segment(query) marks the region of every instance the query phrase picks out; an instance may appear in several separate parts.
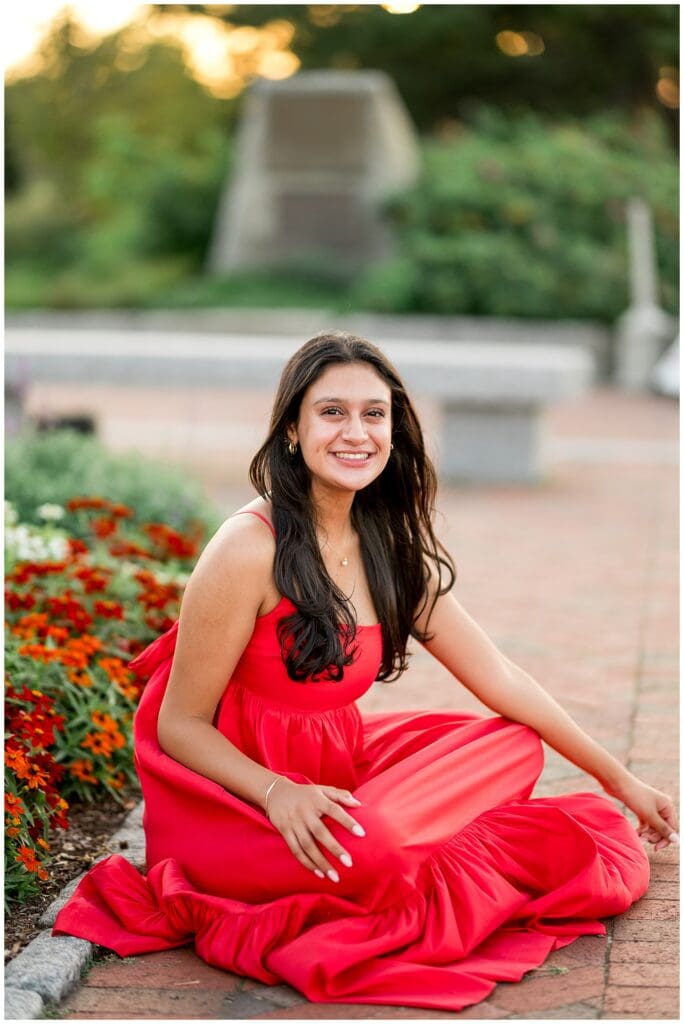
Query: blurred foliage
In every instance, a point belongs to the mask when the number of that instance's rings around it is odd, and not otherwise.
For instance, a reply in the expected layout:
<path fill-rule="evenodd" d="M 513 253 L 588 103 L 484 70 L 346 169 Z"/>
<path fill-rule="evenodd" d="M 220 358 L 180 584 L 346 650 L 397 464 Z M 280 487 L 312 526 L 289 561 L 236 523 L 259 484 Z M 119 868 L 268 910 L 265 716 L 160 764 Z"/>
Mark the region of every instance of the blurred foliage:
<path fill-rule="evenodd" d="M 432 135 L 423 137 L 424 173 L 418 186 L 388 204 L 386 213 L 397 234 L 397 258 L 364 270 L 349 287 L 317 266 L 208 277 L 202 268 L 223 183 L 230 172 L 239 100 L 217 100 L 190 76 L 180 46 L 167 40 L 141 41 L 132 26 L 87 45 L 69 13 L 61 15 L 42 44 L 41 71 L 10 83 L 6 92 L 6 301 L 8 308 L 199 308 L 203 306 L 294 306 L 493 315 L 614 317 L 628 304 L 624 202 L 632 193 L 646 196 L 655 212 L 663 305 L 676 310 L 676 155 L 653 86 L 661 63 L 676 64 L 676 12 L 672 6 L 547 6 L 425 5 L 410 16 L 392 16 L 378 6 L 190 5 L 193 12 L 208 13 L 238 27 L 285 17 L 296 27 L 291 46 L 306 67 L 380 67 L 394 76 L 416 122 Z M 496 49 L 495 32 L 514 27 L 538 31 L 547 46 L 542 57 L 513 59 Z"/>
<path fill-rule="evenodd" d="M 79 28 L 67 12 L 57 21 L 41 47 L 42 71 L 11 83 L 6 90 L 7 164 L 11 169 L 5 222 L 8 269 L 18 283 L 19 305 L 23 305 L 21 284 L 29 272 L 35 277 L 51 275 L 56 290 L 41 297 L 47 305 L 68 306 L 74 302 L 68 271 L 78 266 L 78 286 L 89 285 L 98 294 L 99 305 L 118 304 L 106 281 L 129 264 L 134 270 L 122 279 L 125 299 L 135 304 L 146 290 L 137 283 L 142 265 L 150 266 L 155 288 L 201 264 L 222 184 L 230 164 L 230 140 L 235 105 L 214 98 L 187 74 L 181 49 L 171 43 L 156 41 L 134 49 L 125 28 L 88 48 L 80 44 Z"/>
<path fill-rule="evenodd" d="M 656 100 L 655 89 L 660 67 L 678 65 L 678 6 L 673 4 L 521 4 L 503 5 L 467 4 L 447 5 L 425 4 L 409 15 L 394 15 L 377 4 L 303 4 L 163 5 L 158 7 L 210 15 L 236 26 L 259 26 L 274 19 L 288 20 L 296 29 L 290 47 L 300 60 L 302 68 L 381 69 L 394 79 L 420 132 L 430 132 L 454 117 L 468 119 L 479 103 L 511 111 L 530 109 L 556 116 L 589 114 L 611 108 L 631 112 L 645 105 L 656 108 L 676 134 L 679 112 L 662 107 Z M 542 38 L 545 51 L 538 56 L 510 57 L 501 52 L 495 41 L 499 31 L 531 31 Z"/>
<path fill-rule="evenodd" d="M 20 522 L 39 525 L 43 522 L 36 509 L 47 503 L 64 505 L 77 494 L 92 494 L 133 507 L 139 520 L 163 522 L 180 531 L 188 530 L 196 522 L 202 523 L 206 534 L 213 533 L 221 521 L 218 511 L 210 503 L 197 482 L 177 468 L 163 465 L 132 455 L 112 454 L 99 440 L 68 430 L 56 430 L 45 432 L 27 431 L 7 441 L 5 452 L 5 497 L 15 506 Z M 80 536 L 78 517 L 69 514 L 61 524 L 76 536 Z"/>
<path fill-rule="evenodd" d="M 588 317 L 611 321 L 629 305 L 625 202 L 631 195 L 643 196 L 652 206 L 656 231 L 662 305 L 670 312 L 677 311 L 678 221 L 677 163 L 659 118 L 644 115 L 637 129 L 611 116 L 553 125 L 532 114 L 512 121 L 497 111 L 481 112 L 473 127 L 462 127 L 452 140 L 425 143 L 423 179 L 415 188 L 388 204 L 388 214 L 397 229 L 399 257 L 382 263 L 361 275 L 351 294 L 352 305 L 377 311 L 532 317 Z"/>

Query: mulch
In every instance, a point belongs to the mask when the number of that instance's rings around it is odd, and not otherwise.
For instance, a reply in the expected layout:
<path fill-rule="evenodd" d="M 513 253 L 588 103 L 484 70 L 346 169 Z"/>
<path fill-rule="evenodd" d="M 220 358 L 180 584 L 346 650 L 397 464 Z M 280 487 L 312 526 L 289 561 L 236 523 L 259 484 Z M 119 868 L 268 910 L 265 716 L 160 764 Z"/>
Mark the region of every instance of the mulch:
<path fill-rule="evenodd" d="M 68 882 L 84 871 L 103 854 L 107 852 L 106 845 L 108 839 L 122 824 L 124 820 L 140 799 L 139 793 L 132 788 L 122 793 L 123 804 L 107 797 L 95 803 L 72 804 L 68 813 L 70 827 L 66 830 L 56 829 L 51 835 L 51 850 L 54 854 L 49 866 L 50 876 L 42 885 L 40 893 L 23 903 L 10 906 L 5 916 L 5 962 L 18 954 L 42 929 L 38 922 L 44 912 Z"/>

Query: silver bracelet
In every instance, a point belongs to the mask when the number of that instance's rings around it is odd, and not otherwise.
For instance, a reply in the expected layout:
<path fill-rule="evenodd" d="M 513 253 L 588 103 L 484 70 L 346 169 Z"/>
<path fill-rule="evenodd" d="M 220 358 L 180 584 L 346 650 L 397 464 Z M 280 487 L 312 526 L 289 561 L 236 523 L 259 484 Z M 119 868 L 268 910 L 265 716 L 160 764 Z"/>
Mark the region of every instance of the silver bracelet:
<path fill-rule="evenodd" d="M 285 777 L 278 775 L 272 782 L 269 786 L 266 791 L 264 805 L 264 812 L 268 818 L 268 799 L 271 792 L 275 785 Z"/>

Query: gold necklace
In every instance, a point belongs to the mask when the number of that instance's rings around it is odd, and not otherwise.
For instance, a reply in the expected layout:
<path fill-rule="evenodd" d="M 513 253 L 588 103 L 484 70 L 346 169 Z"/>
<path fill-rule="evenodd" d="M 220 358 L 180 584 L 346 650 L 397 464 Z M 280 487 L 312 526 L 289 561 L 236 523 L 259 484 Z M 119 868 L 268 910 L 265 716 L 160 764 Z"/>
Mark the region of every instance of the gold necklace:
<path fill-rule="evenodd" d="M 329 548 L 336 560 L 337 560 L 340 567 L 345 567 L 349 565 L 349 557 L 346 555 L 340 558 L 339 553 L 334 550 L 326 538 L 322 546 L 321 553 L 325 548 Z"/>

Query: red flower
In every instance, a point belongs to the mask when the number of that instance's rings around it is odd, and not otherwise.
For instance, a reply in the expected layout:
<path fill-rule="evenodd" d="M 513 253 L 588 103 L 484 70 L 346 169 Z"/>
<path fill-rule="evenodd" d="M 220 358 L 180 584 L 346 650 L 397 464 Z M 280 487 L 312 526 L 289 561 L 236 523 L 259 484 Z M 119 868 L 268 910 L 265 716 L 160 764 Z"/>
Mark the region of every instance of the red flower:
<path fill-rule="evenodd" d="M 59 796 L 56 791 L 48 791 L 46 794 L 46 802 L 53 812 L 50 821 L 50 828 L 59 827 L 64 829 L 68 829 L 68 821 L 65 813 L 69 806 L 68 802 Z"/>
<path fill-rule="evenodd" d="M 94 602 L 94 608 L 95 614 L 106 618 L 122 620 L 125 618 L 123 606 L 117 602 L 109 600 L 99 600 Z"/>
<path fill-rule="evenodd" d="M 67 540 L 70 556 L 75 558 L 82 554 L 88 553 L 89 549 L 85 542 L 80 539 L 71 537 Z"/>
<path fill-rule="evenodd" d="M 106 516 L 102 516 L 92 520 L 90 525 L 94 533 L 101 538 L 105 538 L 116 532 L 117 528 L 117 521 Z"/>
<path fill-rule="evenodd" d="M 148 536 L 163 550 L 165 554 L 181 558 L 194 557 L 199 549 L 196 541 L 183 535 L 167 525 L 162 523 L 150 523 L 143 527 Z"/>
<path fill-rule="evenodd" d="M 63 596 L 52 597 L 48 598 L 46 603 L 50 614 L 58 621 L 65 620 L 72 624 L 73 628 L 80 630 L 86 630 L 91 626 L 93 619 L 82 603 L 72 596 L 71 592 L 67 591 Z"/>
<path fill-rule="evenodd" d="M 78 569 L 73 575 L 83 583 L 86 593 L 96 592 L 105 590 L 111 578 L 111 571 L 107 569 L 96 568 L 84 566 Z"/>
<path fill-rule="evenodd" d="M 132 518 L 134 514 L 132 509 L 125 505 L 120 503 L 115 503 L 110 506 L 110 514 L 117 518 Z"/>
<path fill-rule="evenodd" d="M 89 497 L 76 497 L 69 500 L 66 506 L 70 511 L 76 511 L 82 509 L 86 510 L 91 509 L 102 509 L 108 507 L 109 502 L 101 497 L 91 496 Z"/>
<path fill-rule="evenodd" d="M 21 608 L 29 610 L 35 606 L 36 600 L 33 595 L 29 593 L 21 594 L 9 588 L 5 588 L 5 601 L 10 611 L 15 611 Z"/>
<path fill-rule="evenodd" d="M 109 547 L 110 554 L 115 557 L 136 557 L 149 559 L 153 557 L 148 551 L 138 544 L 126 541 L 116 540 Z"/>

